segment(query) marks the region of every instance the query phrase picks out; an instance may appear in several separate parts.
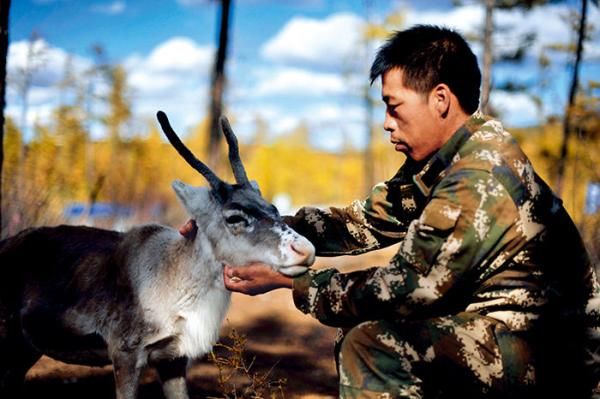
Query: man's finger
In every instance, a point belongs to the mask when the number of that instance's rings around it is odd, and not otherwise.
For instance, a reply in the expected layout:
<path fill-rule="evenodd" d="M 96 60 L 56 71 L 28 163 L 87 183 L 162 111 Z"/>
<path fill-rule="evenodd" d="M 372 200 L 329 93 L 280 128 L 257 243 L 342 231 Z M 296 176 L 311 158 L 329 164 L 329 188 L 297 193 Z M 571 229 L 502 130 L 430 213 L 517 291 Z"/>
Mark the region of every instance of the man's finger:
<path fill-rule="evenodd" d="M 187 223 L 179 228 L 179 233 L 183 236 L 189 239 L 194 239 L 197 233 L 198 228 L 196 224 L 195 220 L 191 219 L 186 222 Z"/>

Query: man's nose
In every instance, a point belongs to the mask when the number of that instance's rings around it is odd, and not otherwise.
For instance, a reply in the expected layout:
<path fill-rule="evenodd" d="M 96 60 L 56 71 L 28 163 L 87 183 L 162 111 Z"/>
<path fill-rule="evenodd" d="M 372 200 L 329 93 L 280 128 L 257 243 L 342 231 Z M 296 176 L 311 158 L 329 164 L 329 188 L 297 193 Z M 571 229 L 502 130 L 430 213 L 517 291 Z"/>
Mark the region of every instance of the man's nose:
<path fill-rule="evenodd" d="M 386 113 L 384 122 L 383 126 L 384 130 L 390 133 L 392 133 L 393 132 L 395 127 L 395 123 L 393 119 L 388 113 Z"/>

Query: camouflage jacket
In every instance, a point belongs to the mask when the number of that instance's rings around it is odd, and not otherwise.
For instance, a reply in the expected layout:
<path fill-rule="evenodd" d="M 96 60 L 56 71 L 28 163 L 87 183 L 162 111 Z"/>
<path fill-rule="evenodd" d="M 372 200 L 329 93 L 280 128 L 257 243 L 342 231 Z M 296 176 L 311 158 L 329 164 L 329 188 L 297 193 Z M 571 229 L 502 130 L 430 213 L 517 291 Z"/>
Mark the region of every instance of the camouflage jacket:
<path fill-rule="evenodd" d="M 295 216 L 287 217 L 285 221 L 315 244 L 318 256 L 358 254 L 400 242 L 399 249 L 388 265 L 343 274 L 334 269 L 315 270 L 295 278 L 293 294 L 296 306 L 325 324 L 340 327 L 353 326 L 362 321 L 378 319 L 419 319 L 471 311 L 503 321 L 513 330 L 528 330 L 547 309 L 559 310 L 566 317 L 582 316 L 587 305 L 587 320 L 598 325 L 596 300 L 599 290 L 593 269 L 578 232 L 559 200 L 538 176 L 516 142 L 497 120 L 485 120 L 480 114 L 475 114 L 452 137 L 446 144 L 423 165 L 408 159 L 393 178 L 374 187 L 366 201 L 356 201 L 346 208 L 302 208 Z"/>

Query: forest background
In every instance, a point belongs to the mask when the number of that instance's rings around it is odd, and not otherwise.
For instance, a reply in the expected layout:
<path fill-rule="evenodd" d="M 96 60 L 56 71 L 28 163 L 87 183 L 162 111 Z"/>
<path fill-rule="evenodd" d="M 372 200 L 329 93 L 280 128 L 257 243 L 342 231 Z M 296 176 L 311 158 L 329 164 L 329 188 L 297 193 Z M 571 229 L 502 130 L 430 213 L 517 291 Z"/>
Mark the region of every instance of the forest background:
<path fill-rule="evenodd" d="M 139 105 L 145 100 L 140 95 L 139 80 L 131 60 L 112 56 L 100 37 L 89 42 L 87 63 L 74 53 L 55 57 L 56 49 L 33 24 L 27 38 L 22 38 L 29 7 L 69 6 L 70 0 L 25 0 L 18 2 L 3 1 L 1 11 L 8 26 L 7 46 L 3 59 L 7 64 L 3 95 L 7 101 L 3 130 L 1 234 L 3 238 L 31 226 L 71 223 L 125 229 L 136 223 L 154 221 L 176 226 L 186 219 L 169 185 L 174 178 L 203 186 L 204 180 L 178 157 L 161 135 L 151 112 Z M 262 50 L 267 59 L 282 39 L 299 66 L 308 64 L 311 56 L 302 57 L 315 38 L 290 38 L 295 27 L 303 26 L 315 36 L 337 30 L 339 47 L 351 47 L 357 52 L 344 54 L 339 65 L 320 75 L 303 75 L 299 68 L 273 74 L 280 84 L 279 99 L 311 84 L 320 94 L 344 98 L 326 123 L 314 123 L 328 107 L 299 115 L 293 124 L 285 122 L 291 115 L 240 107 L 239 76 L 245 53 L 240 50 L 240 31 L 236 29 L 250 8 L 290 7 L 299 13 L 344 9 L 339 1 L 307 0 L 275 5 L 263 0 L 181 1 L 177 4 L 214 19 L 214 45 L 208 46 L 206 69 L 197 73 L 206 79 L 194 95 L 206 100 L 191 104 L 194 113 L 181 116 L 177 91 L 152 105 L 175 115 L 173 123 L 191 149 L 223 177 L 230 178 L 223 146 L 213 122 L 221 112 L 229 116 L 235 129 L 240 128 L 241 153 L 250 177 L 258 182 L 265 197 L 287 214 L 302 205 L 343 205 L 364 196 L 375 182 L 390 178 L 404 160 L 393 151 L 381 126 L 383 117 L 378 84 L 369 86 L 366 72 L 375 50 L 390 32 L 418 23 L 440 23 L 439 18 L 414 20 L 407 2 L 354 1 L 351 12 L 321 17 L 293 17 Z M 557 1 L 472 0 L 445 4 L 449 16 L 475 15 L 481 20 L 462 30 L 478 53 L 484 76 L 482 107 L 487 113 L 500 117 L 519 141 L 539 173 L 561 197 L 581 231 L 597 265 L 600 254 L 600 57 L 597 1 Z M 566 34 L 562 41 L 541 43 L 536 32 L 519 26 L 541 12 L 553 11 Z M 135 7 L 135 1 L 116 1 L 102 5 L 88 3 L 100 14 L 118 14 Z M 181 62 L 177 51 L 156 48 L 147 58 L 162 57 L 162 65 Z M 41 113 L 35 89 L 40 84 L 53 87 L 53 98 L 47 100 Z M 180 53 L 197 51 L 192 38 L 178 38 Z M 160 80 L 165 74 L 179 74 L 177 67 L 167 67 L 146 78 Z M 10 20 L 16 20 L 19 40 L 10 43 Z M 529 112 L 536 116 L 525 121 L 514 116 Z M 519 21 L 507 22 L 507 15 L 519 15 Z M 47 72 L 52 70 L 55 76 L 48 84 Z M 262 99 L 246 93 L 254 102 Z M 241 15 L 235 18 L 237 6 Z"/>

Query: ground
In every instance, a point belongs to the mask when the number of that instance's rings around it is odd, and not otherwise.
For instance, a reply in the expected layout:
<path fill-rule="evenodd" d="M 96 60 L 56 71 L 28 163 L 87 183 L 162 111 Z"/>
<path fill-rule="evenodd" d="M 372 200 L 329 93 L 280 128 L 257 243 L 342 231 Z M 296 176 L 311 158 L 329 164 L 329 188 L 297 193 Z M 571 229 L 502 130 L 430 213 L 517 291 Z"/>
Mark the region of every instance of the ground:
<path fill-rule="evenodd" d="M 295 308 L 289 290 L 280 289 L 254 298 L 234 293 L 231 306 L 222 329 L 220 342 L 228 344 L 232 329 L 247 338 L 244 348 L 243 357 L 250 366 L 250 373 L 268 373 L 270 381 L 286 380 L 280 390 L 272 389 L 277 398 L 337 398 L 337 384 L 332 343 L 336 332 L 334 328 L 324 326 Z M 98 368 L 69 365 L 44 357 L 27 373 L 25 399 L 52 397 L 71 399 L 85 397 L 89 399 L 114 398 L 114 386 L 111 366 Z M 188 375 L 190 398 L 225 397 L 218 383 L 218 368 L 207 357 L 194 361 Z M 355 257 L 318 258 L 315 268 L 334 266 L 346 271 L 373 265 L 384 265 L 395 251 L 394 247 Z M 159 399 L 163 396 L 154 371 L 149 369 L 144 375 L 140 388 L 139 399 Z M 239 378 L 234 380 L 238 387 L 245 381 Z M 242 391 L 238 388 L 238 399 Z M 218 354 L 227 355 L 219 350 Z"/>

